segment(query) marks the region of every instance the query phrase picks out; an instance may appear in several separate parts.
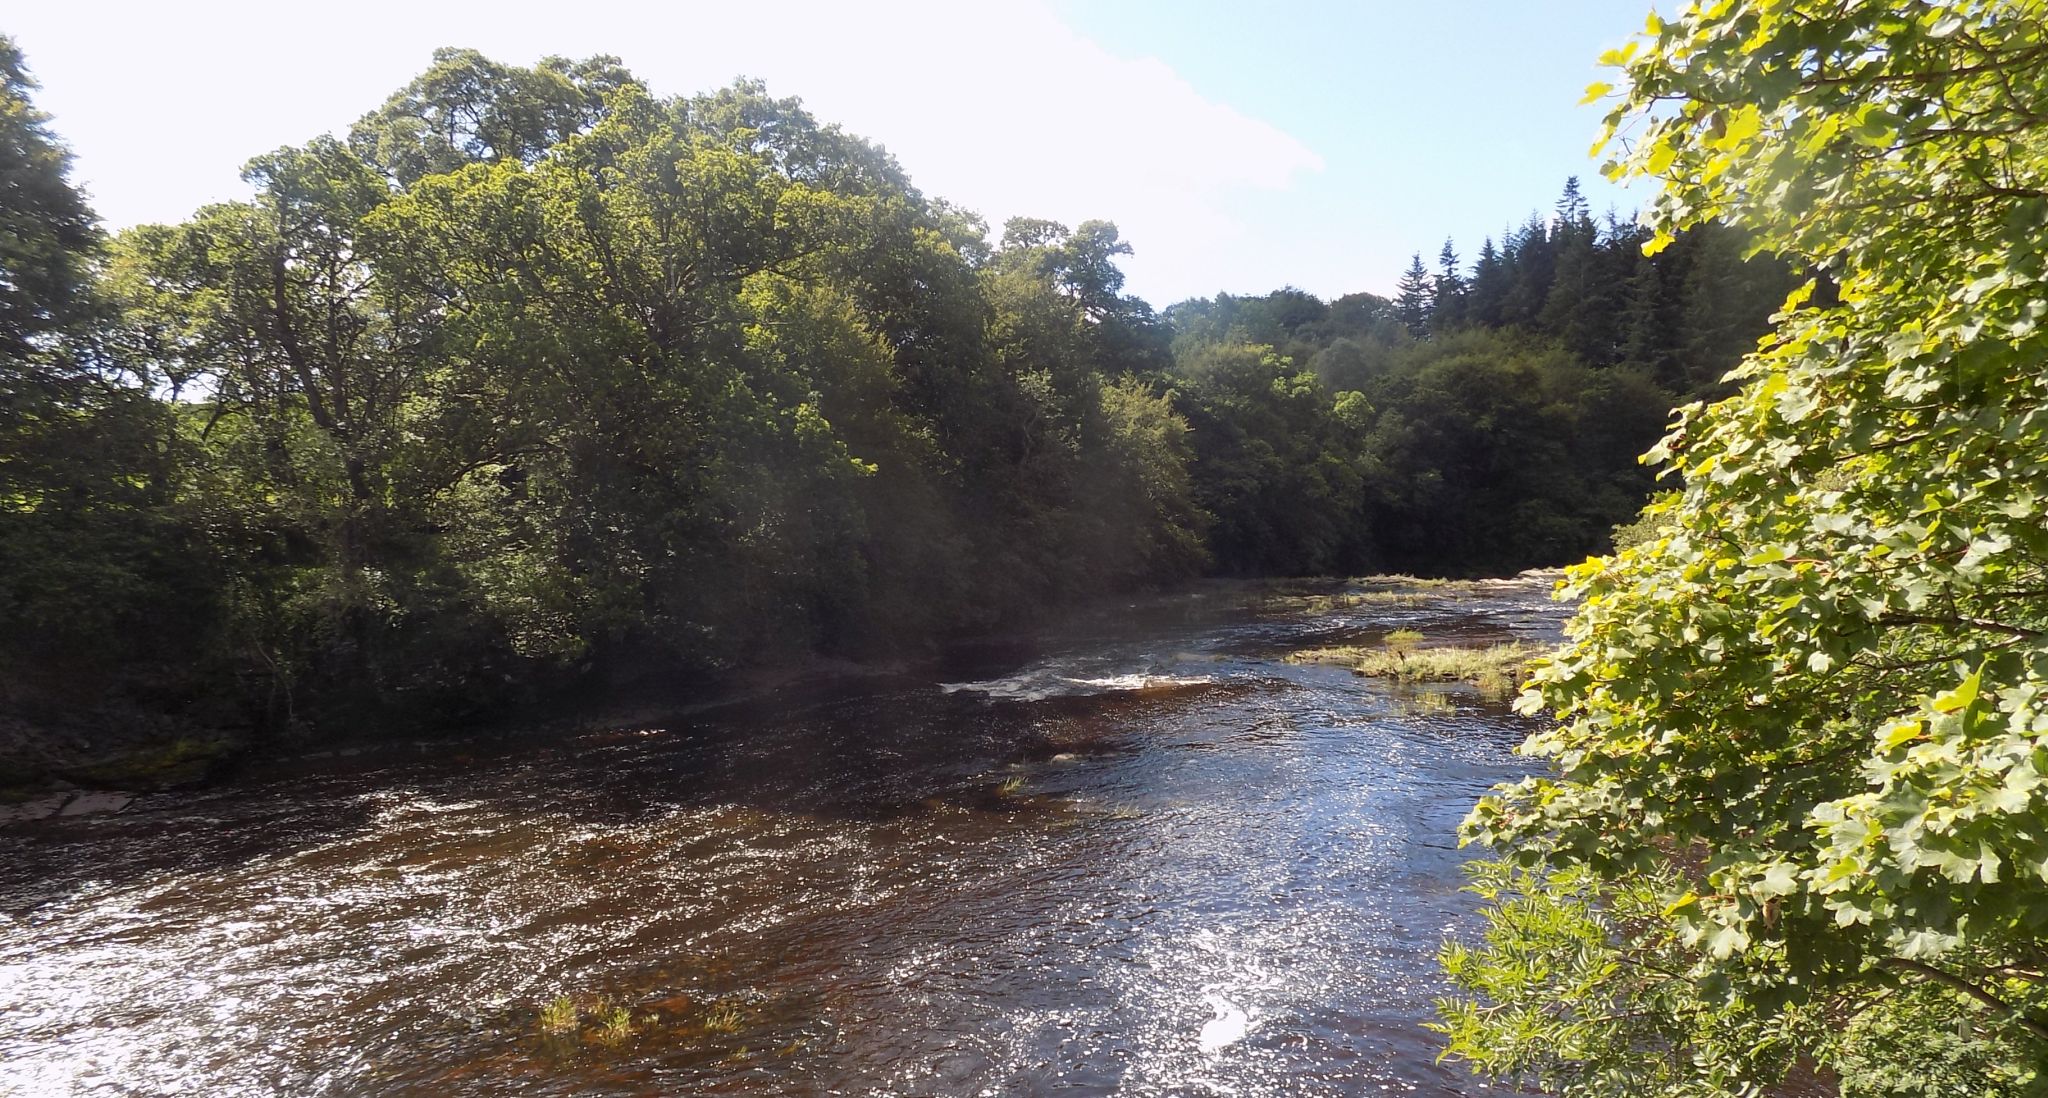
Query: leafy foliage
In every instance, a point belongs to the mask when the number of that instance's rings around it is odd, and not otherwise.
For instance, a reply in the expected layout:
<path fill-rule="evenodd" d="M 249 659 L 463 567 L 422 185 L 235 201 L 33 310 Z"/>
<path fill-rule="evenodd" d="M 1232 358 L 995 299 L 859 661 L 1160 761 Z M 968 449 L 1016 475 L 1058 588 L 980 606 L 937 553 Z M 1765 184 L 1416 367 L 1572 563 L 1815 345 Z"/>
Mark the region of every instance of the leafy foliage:
<path fill-rule="evenodd" d="M 1477 953 L 1449 953 L 1466 998 L 1446 1006 L 1454 1054 L 1570 1094 L 1632 1094 L 1645 1012 L 1677 1066 L 1672 1093 L 1751 1093 L 1808 1055 L 1840 1071 L 1844 1094 L 2039 1094 L 2048 1050 L 2048 724 L 2048 544 L 2039 498 L 2048 478 L 2042 231 L 2048 223 L 2048 31 L 2034 5 L 1993 3 L 1835 4 L 1724 1 L 1692 7 L 1607 58 L 1625 74 L 1609 134 L 1629 134 L 1613 172 L 1661 178 L 1652 251 L 1687 225 L 1723 218 L 1764 248 L 1820 268 L 1839 288 L 1838 300 L 1795 291 L 1772 339 L 1737 370 L 1735 396 L 1688 410 L 1653 456 L 1683 481 L 1640 543 L 1572 570 L 1566 593 L 1581 600 L 1566 649 L 1538 671 L 1525 705 L 1560 717 L 1524 748 L 1558 770 L 1497 791 L 1468 819 L 1466 836 L 1543 870 L 1523 887 L 1533 903 L 1566 905 L 1608 965 L 1569 989 L 1502 982 L 1523 951 L 1556 949 L 1558 927 L 1520 923 Z M 1556 1029 L 1529 1012 L 1539 994 L 1606 1014 L 1546 1054 L 1537 1048 Z M 1629 982 L 1648 966 L 1682 974 L 1699 1001 L 1643 1001 Z M 1729 1031 L 1771 1035 L 1768 1056 L 1724 1039 Z"/>

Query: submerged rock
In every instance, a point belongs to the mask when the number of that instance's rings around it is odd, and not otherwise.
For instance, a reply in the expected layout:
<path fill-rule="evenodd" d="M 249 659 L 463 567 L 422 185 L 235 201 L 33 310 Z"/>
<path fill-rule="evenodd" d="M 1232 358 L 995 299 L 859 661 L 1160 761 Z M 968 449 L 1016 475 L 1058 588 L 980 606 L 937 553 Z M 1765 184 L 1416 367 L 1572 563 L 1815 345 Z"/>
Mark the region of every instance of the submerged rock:
<path fill-rule="evenodd" d="M 74 816 L 117 813 L 123 810 L 135 799 L 133 794 L 121 792 L 100 791 L 80 793 L 72 797 L 57 814 L 61 816 Z"/>
<path fill-rule="evenodd" d="M 13 804 L 0 805 L 0 824 L 33 821 L 59 816 L 67 817 L 117 813 L 125 809 L 136 798 L 134 793 L 111 791 L 83 791 L 79 792 L 58 792 Z"/>
<path fill-rule="evenodd" d="M 0 805 L 0 824 L 43 819 L 58 813 L 70 799 L 70 795 L 60 793 L 13 804 Z"/>

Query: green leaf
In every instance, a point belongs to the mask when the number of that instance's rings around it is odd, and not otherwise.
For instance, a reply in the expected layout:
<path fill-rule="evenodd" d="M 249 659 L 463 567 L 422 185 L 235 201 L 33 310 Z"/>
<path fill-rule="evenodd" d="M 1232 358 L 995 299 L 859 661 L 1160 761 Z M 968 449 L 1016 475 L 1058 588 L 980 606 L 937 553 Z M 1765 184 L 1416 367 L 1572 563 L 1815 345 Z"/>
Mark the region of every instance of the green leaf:
<path fill-rule="evenodd" d="M 1980 690 L 1982 669 L 1968 674 L 1957 686 L 1935 697 L 1930 703 L 1931 708 L 1940 713 L 1949 714 L 1959 712 L 1967 708 L 1977 700 Z"/>
<path fill-rule="evenodd" d="M 1906 743 L 1919 738 L 1923 735 L 1923 725 L 1918 721 L 1898 721 L 1890 726 L 1880 738 L 1879 747 L 1882 752 L 1889 752 Z"/>
<path fill-rule="evenodd" d="M 1761 880 L 1752 886 L 1751 892 L 1761 900 L 1791 895 L 1800 889 L 1800 869 L 1791 862 L 1777 862 L 1767 868 Z"/>

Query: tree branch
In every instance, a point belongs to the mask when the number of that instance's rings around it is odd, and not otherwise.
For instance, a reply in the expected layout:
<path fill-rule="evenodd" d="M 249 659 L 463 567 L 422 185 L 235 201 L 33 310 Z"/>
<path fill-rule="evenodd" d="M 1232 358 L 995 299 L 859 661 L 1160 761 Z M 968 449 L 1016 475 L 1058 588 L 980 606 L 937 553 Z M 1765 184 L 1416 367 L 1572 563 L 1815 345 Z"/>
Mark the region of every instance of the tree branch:
<path fill-rule="evenodd" d="M 1891 957 L 1879 962 L 1886 967 L 1912 973 L 1961 993 L 1987 1007 L 2009 1016 L 2032 1036 L 2040 1040 L 2048 1041 L 2048 1025 L 2028 1016 L 2018 1008 L 1988 991 L 1960 977 L 1921 962 L 1899 957 Z"/>

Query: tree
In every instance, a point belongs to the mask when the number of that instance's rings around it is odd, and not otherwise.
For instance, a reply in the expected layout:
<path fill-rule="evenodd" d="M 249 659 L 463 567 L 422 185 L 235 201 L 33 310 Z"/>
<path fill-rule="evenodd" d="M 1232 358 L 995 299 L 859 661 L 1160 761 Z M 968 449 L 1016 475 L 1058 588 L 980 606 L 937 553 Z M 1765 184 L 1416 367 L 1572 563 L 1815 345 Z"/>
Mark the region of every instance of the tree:
<path fill-rule="evenodd" d="M 1329 304 L 1328 333 L 1335 338 L 1355 337 L 1386 328 L 1389 321 L 1394 320 L 1392 304 L 1384 298 L 1368 293 L 1351 293 L 1336 299 Z"/>
<path fill-rule="evenodd" d="M 70 154 L 47 128 L 48 117 L 32 103 L 36 86 L 14 41 L 0 35 L 0 192 L 8 197 L 0 206 L 0 501 L 0 515 L 18 547 L 34 537 L 88 536 L 74 524 L 123 492 L 121 481 L 141 471 L 134 463 L 146 458 L 149 411 L 106 363 L 94 329 L 101 310 L 93 282 L 103 242 L 96 216 L 69 180 Z M 9 562 L 7 592 L 16 611 L 61 593 L 15 585 L 37 569 L 19 556 Z M 18 626 L 61 624 L 9 615 Z"/>
<path fill-rule="evenodd" d="M 1565 590 L 1581 601 L 1565 648 L 1540 669 L 1522 705 L 1558 717 L 1525 746 L 1557 771 L 1500 788 L 1472 813 L 1464 833 L 1523 867 L 1487 870 L 1488 940 L 1445 953 L 1461 996 L 1442 1005 L 1453 1055 L 1565 1095 L 1754 1093 L 1809 1056 L 1842 1074 L 1844 1094 L 2038 1094 L 2048 1053 L 2048 530 L 2041 516 L 2048 477 L 2048 276 L 2038 244 L 2048 220 L 2048 27 L 2024 4 L 1734 1 L 1689 9 L 1607 57 L 1627 82 L 1607 132 L 1631 134 L 1612 173 L 1660 178 L 1651 251 L 1685 227 L 1718 218 L 1750 234 L 1750 246 L 1814 266 L 1841 288 L 1838 301 L 1796 290 L 1768 343 L 1741 364 L 1733 397 L 1689 410 L 1652 454 L 1683 486 L 1655 507 L 1656 536 L 1572 570 Z"/>
<path fill-rule="evenodd" d="M 584 130 L 601 118 L 607 94 L 632 81 L 615 57 L 597 56 L 578 63 L 551 56 L 532 69 L 502 65 L 473 50 L 444 48 L 434 51 L 432 67 L 354 125 L 348 143 L 364 161 L 380 167 L 401 185 L 466 164 L 508 158 L 532 161 L 569 136 Z"/>
<path fill-rule="evenodd" d="M 1360 503 L 1367 474 L 1361 446 L 1368 408 L 1356 392 L 1332 398 L 1315 377 L 1262 345 L 1208 344 L 1184 349 L 1175 366 L 1175 402 L 1192 428 L 1194 498 L 1201 509 L 1216 517 L 1210 542 L 1217 567 L 1234 574 L 1316 574 L 1340 568 L 1360 547 Z"/>
<path fill-rule="evenodd" d="M 100 241 L 96 219 L 79 193 L 68 183 L 69 154 L 47 130 L 47 116 L 34 107 L 31 96 L 36 87 L 13 40 L 0 35 L 0 186 L 9 198 L 0 209 L 0 356 L 18 363 L 37 350 L 47 337 L 77 322 L 83 309 L 90 280 L 90 262 Z"/>
<path fill-rule="evenodd" d="M 1507 295 L 1510 276 L 1501 253 L 1490 236 L 1483 243 L 1468 286 L 1464 312 L 1471 322 L 1480 326 L 1495 327 L 1503 323 L 1502 308 Z"/>
<path fill-rule="evenodd" d="M 1602 547 L 1609 529 L 1641 507 L 1648 485 L 1634 482 L 1632 457 L 1656 439 L 1671 402 L 1669 394 L 1651 387 L 1631 387 L 1597 374 L 1550 342 L 1517 332 L 1466 329 L 1411 346 L 1360 385 L 1364 397 L 1378 413 L 1365 447 L 1369 464 L 1380 473 L 1368 510 L 1380 560 L 1396 569 L 1438 569 L 1500 574 L 1551 560 L 1577 559 Z"/>
<path fill-rule="evenodd" d="M 1615 337 L 1612 325 L 1618 311 L 1614 299 L 1622 283 L 1605 271 L 1597 227 L 1590 215 L 1576 176 L 1568 179 L 1548 238 L 1554 261 L 1552 276 L 1537 320 L 1542 328 L 1556 336 L 1564 346 L 1588 361 L 1603 365 L 1613 362 Z"/>
<path fill-rule="evenodd" d="M 1438 267 L 1431 290 L 1431 326 L 1438 331 L 1448 330 L 1464 324 L 1465 298 L 1468 286 L 1460 271 L 1459 260 L 1451 240 L 1446 239 L 1439 254 Z"/>
<path fill-rule="evenodd" d="M 1567 234 L 1590 231 L 1593 226 L 1589 205 L 1585 199 L 1578 177 L 1574 175 L 1567 178 L 1559 199 L 1555 205 L 1555 232 Z"/>
<path fill-rule="evenodd" d="M 1124 281 L 1123 273 L 1116 265 L 1117 257 L 1132 255 L 1132 247 L 1122 240 L 1115 224 L 1106 221 L 1090 220 L 1080 224 L 1059 250 L 1056 261 L 1059 282 L 1092 318 L 1099 319 L 1116 313 L 1123 302 L 1119 295 Z"/>
<path fill-rule="evenodd" d="M 1195 503 L 1189 425 L 1166 396 L 1156 395 L 1129 374 L 1103 386 L 1102 407 L 1108 431 L 1108 450 L 1115 459 L 1106 466 L 1112 476 L 1092 478 L 1088 487 L 1103 498 L 1092 507 L 1099 514 L 1123 519 L 1103 524 L 1116 537 L 1136 539 L 1135 546 L 1112 546 L 1097 556 L 1126 568 L 1125 583 L 1196 575 L 1210 563 L 1205 534 L 1215 519 Z"/>
<path fill-rule="evenodd" d="M 1503 244 L 1503 260 L 1509 276 L 1500 307 L 1500 324 L 1539 330 L 1544 307 L 1550 294 L 1556 268 L 1556 252 L 1548 226 L 1539 214 L 1532 213 L 1522 226 L 1506 235 Z"/>
<path fill-rule="evenodd" d="M 180 487 L 169 411 L 150 394 L 151 380 L 122 367 L 106 328 L 107 305 L 96 283 L 104 244 L 96 217 L 68 178 L 69 156 L 31 99 L 35 86 L 13 41 L 0 36 L 0 253 L 0 622 L 0 722 L 94 728 L 87 739 L 124 742 L 138 721 L 128 689 L 151 677 L 158 689 L 203 674 L 219 625 L 218 579 L 175 501 Z M 35 774 L 48 759 L 12 757 L 24 738 L 11 736 L 0 748 L 0 773 Z"/>
<path fill-rule="evenodd" d="M 1417 252 L 1398 282 L 1395 308 L 1397 316 L 1413 335 L 1419 338 L 1426 333 L 1434 305 L 1434 283 Z"/>

